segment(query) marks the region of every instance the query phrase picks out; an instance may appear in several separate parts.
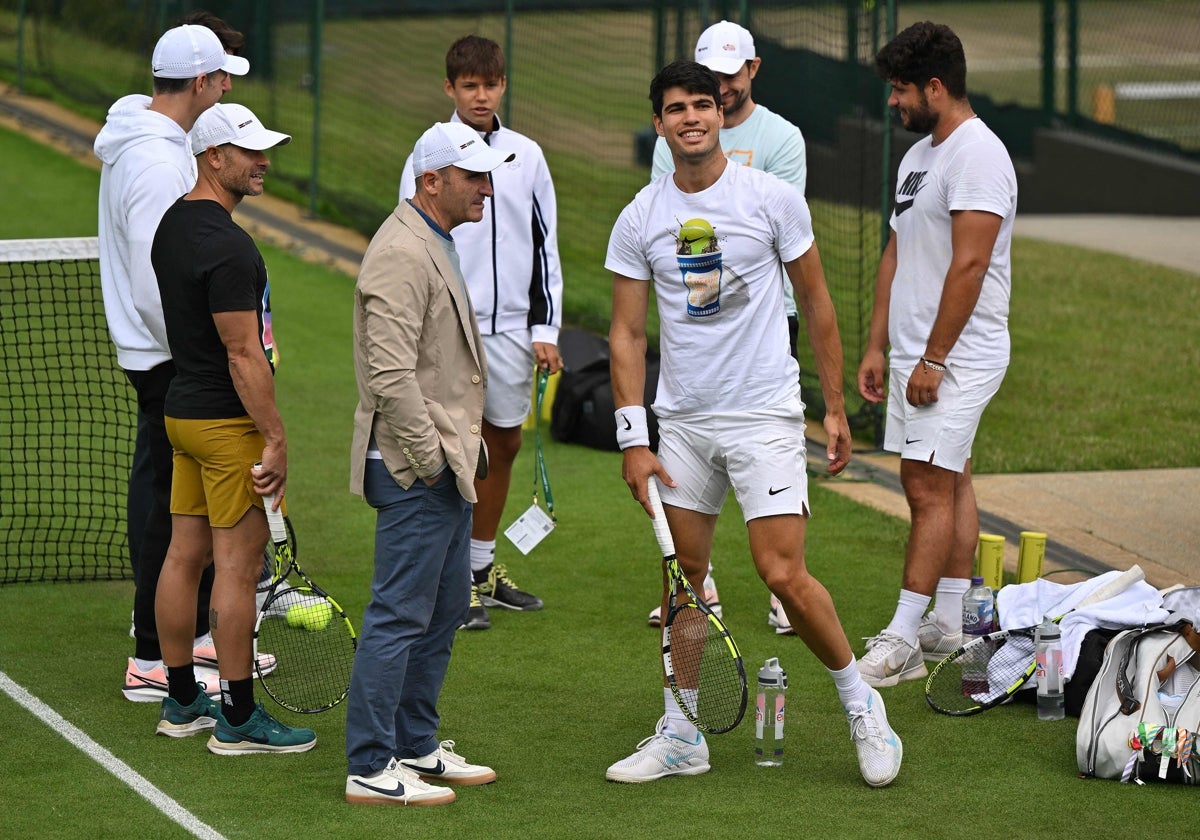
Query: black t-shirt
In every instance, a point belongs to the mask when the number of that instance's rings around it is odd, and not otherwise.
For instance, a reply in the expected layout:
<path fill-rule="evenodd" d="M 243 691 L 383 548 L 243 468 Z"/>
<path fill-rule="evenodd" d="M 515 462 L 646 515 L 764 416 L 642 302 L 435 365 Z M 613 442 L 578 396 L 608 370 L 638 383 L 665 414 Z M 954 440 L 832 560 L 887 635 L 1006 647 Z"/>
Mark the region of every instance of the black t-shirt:
<path fill-rule="evenodd" d="M 188 200 L 181 198 L 165 212 L 153 240 L 151 258 L 160 291 L 169 346 L 177 371 L 164 402 L 167 416 L 183 419 L 208 419 L 242 417 L 247 413 L 235 389 L 229 370 L 228 356 L 212 317 L 213 312 L 255 311 L 261 338 L 263 331 L 263 308 L 268 285 L 265 264 L 251 237 L 237 225 L 223 207 L 213 200 Z"/>

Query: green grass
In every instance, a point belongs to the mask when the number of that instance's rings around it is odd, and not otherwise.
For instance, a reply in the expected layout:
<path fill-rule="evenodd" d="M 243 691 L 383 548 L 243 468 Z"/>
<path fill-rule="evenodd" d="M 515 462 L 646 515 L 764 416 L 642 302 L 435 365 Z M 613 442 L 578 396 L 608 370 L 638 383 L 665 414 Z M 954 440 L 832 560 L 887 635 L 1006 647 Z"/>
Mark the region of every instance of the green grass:
<path fill-rule="evenodd" d="M 711 740 L 714 770 L 705 776 L 623 787 L 604 782 L 603 770 L 648 735 L 661 708 L 656 634 L 644 624 L 660 579 L 655 541 L 620 479 L 619 455 L 545 442 L 559 520 L 557 530 L 526 558 L 501 539 L 500 554 L 521 584 L 546 599 L 546 610 L 528 615 L 494 612 L 492 631 L 460 635 L 442 698 L 443 737 L 454 738 L 463 754 L 498 768 L 497 784 L 465 791 L 452 808 L 396 812 L 344 806 L 344 708 L 307 719 L 280 712 L 287 722 L 314 726 L 321 742 L 310 754 L 230 760 L 208 754 L 201 739 L 154 738 L 156 707 L 125 702 L 117 690 L 133 589 L 130 583 L 23 585 L 0 588 L 0 669 L 189 810 L 228 837 L 309 836 L 367 837 L 388 834 L 514 838 L 639 838 L 659 835 L 665 822 L 689 821 L 689 837 L 780 836 L 818 825 L 822 837 L 958 837 L 969 811 L 975 836 L 1103 836 L 1153 796 L 1156 830 L 1179 834 L 1192 828 L 1189 790 L 1147 790 L 1075 780 L 1074 721 L 1039 723 L 1028 706 L 1006 707 L 963 721 L 934 715 L 925 705 L 919 683 L 909 683 L 885 694 L 893 724 L 905 742 L 905 768 L 893 787 L 872 792 L 860 780 L 832 684 L 798 639 L 777 637 L 765 622 L 766 594 L 747 561 L 744 527 L 732 503 L 719 522 L 714 549 L 723 602 L 751 671 L 767 656 L 779 656 L 790 677 L 787 758 L 778 771 L 753 766 L 750 725 Z M 1163 393 L 1196 411 L 1185 389 L 1166 387 L 1151 368 L 1177 377 L 1200 361 L 1180 332 L 1186 312 L 1195 310 L 1195 278 L 1089 252 L 1020 242 L 1013 323 L 1017 357 L 997 408 L 984 425 L 995 437 L 980 442 L 980 454 L 1028 448 L 1035 467 L 1058 468 L 1080 455 L 1102 463 L 1127 441 L 1147 460 L 1184 433 L 1164 427 Z M 285 356 L 276 381 L 292 455 L 289 494 L 301 558 L 357 619 L 365 605 L 371 568 L 372 512 L 346 490 L 354 384 L 349 353 L 352 279 L 264 247 L 275 283 L 276 331 Z M 9 761 L 0 778 L 0 822 L 6 835 L 43 838 L 185 836 L 183 831 L 7 697 L 0 694 L 0 725 Z M 906 525 L 834 494 L 819 478 L 813 485 L 808 562 L 832 593 L 851 643 L 876 631 L 892 614 Z M 94 231 L 96 172 L 56 157 L 8 131 L 0 131 L 0 189 L 72 200 L 45 201 L 40 231 L 25 203 L 0 210 L 0 231 L 86 235 Z M 529 504 L 533 435 L 527 434 L 504 523 Z M 1077 440 L 1072 432 L 1105 404 L 1128 405 L 1143 400 L 1156 408 L 1127 418 L 1117 410 Z M 37 191 L 16 177 L 38 171 Z M 52 213 L 75 209 L 77 221 Z"/>

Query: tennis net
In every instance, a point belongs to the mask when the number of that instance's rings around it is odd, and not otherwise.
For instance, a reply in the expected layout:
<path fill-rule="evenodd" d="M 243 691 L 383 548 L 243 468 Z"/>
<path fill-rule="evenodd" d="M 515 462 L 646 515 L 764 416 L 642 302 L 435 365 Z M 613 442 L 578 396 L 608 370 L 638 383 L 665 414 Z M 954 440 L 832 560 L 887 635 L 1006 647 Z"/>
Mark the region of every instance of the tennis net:
<path fill-rule="evenodd" d="M 136 416 L 131 387 L 117 364 L 104 316 L 98 264 L 98 239 L 92 238 L 0 241 L 0 352 L 3 358 L 0 390 L 0 583 L 131 579 L 126 530 L 126 496 L 136 430 Z"/>

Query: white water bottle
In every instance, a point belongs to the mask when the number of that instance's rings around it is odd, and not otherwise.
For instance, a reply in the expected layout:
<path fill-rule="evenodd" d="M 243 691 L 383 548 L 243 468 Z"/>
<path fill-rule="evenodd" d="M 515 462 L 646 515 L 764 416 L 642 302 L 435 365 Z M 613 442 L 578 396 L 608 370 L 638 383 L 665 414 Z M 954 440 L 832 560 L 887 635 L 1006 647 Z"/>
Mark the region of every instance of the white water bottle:
<path fill-rule="evenodd" d="M 1063 657 L 1060 628 L 1049 616 L 1045 616 L 1035 635 L 1038 719 L 1043 720 L 1059 720 L 1065 718 L 1064 680 L 1062 666 Z"/>
<path fill-rule="evenodd" d="M 755 763 L 760 766 L 779 766 L 783 764 L 784 728 L 786 702 L 787 674 L 779 667 L 778 658 L 768 658 L 758 673 L 755 725 Z"/>
<path fill-rule="evenodd" d="M 982 577 L 976 576 L 971 579 L 971 585 L 964 594 L 962 605 L 962 631 L 964 644 L 992 632 L 994 621 L 994 602 L 991 588 L 985 585 Z M 965 660 L 962 675 L 962 691 L 965 696 L 982 696 L 988 694 L 989 686 L 987 672 L 988 655 L 971 657 Z"/>

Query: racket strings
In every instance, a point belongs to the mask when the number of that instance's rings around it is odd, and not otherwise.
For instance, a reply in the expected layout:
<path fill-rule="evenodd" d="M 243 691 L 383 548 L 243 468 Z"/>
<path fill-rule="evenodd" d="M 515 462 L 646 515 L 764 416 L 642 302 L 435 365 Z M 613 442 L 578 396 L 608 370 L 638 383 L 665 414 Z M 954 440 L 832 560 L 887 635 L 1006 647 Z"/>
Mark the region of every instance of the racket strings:
<path fill-rule="evenodd" d="M 690 716 L 703 723 L 704 730 L 714 732 L 727 731 L 738 723 L 744 711 L 745 693 L 743 674 L 728 634 L 715 618 L 690 605 L 679 611 L 666 628 L 663 643 L 669 647 L 673 670 L 673 682 L 680 688 Z"/>
<path fill-rule="evenodd" d="M 964 713 L 988 707 L 1014 693 L 1025 683 L 1031 671 L 1034 653 L 1031 640 L 1023 636 L 1010 635 L 998 640 L 984 639 L 979 643 L 964 647 L 956 658 L 940 664 L 927 686 L 927 698 L 936 710 L 951 713 Z"/>
<path fill-rule="evenodd" d="M 275 656 L 276 666 L 270 673 L 260 676 L 260 682 L 269 695 L 284 707 L 296 712 L 317 712 L 331 707 L 344 699 L 350 681 L 355 645 L 354 635 L 337 605 L 306 587 L 290 587 L 278 591 L 264 607 L 257 637 L 259 650 Z"/>

